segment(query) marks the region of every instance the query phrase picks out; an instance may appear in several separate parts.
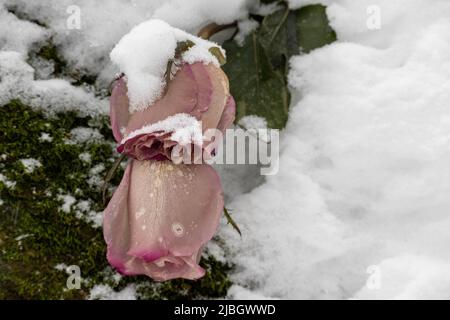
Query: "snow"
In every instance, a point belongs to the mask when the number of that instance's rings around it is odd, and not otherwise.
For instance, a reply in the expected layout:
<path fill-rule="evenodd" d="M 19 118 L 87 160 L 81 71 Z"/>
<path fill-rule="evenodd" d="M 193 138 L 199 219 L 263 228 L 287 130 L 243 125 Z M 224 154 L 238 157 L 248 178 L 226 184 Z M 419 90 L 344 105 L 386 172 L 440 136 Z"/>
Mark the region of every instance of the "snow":
<path fill-rule="evenodd" d="M 9 180 L 6 176 L 0 173 L 0 182 L 1 182 L 8 188 L 14 189 L 14 188 L 16 184 L 16 182 L 14 181 Z"/>
<path fill-rule="evenodd" d="M 48 31 L 44 28 L 28 21 L 21 20 L 13 14 L 8 12 L 5 8 L 2 7 L 0 2 L 0 30 L 5 30 L 8 32 L 0 32 L 0 50 L 4 51 L 15 50 L 25 56 L 34 44 L 40 41 L 43 41 L 47 39 L 49 35 Z"/>
<path fill-rule="evenodd" d="M 251 13 L 252 13 L 263 16 L 265 16 L 269 15 L 282 8 L 283 7 L 282 4 L 281 4 L 277 2 L 271 2 L 273 3 L 263 4 L 265 3 L 260 3 L 259 6 L 253 7 L 252 6 Z"/>
<path fill-rule="evenodd" d="M 41 167 L 42 165 L 40 161 L 36 159 L 30 158 L 26 158 L 28 159 L 22 159 L 20 160 L 23 166 L 24 166 L 25 172 L 29 173 L 33 173 L 33 171 L 37 168 Z"/>
<path fill-rule="evenodd" d="M 64 59 L 72 69 L 99 75 L 98 83 L 104 87 L 108 86 L 116 70 L 108 58 L 108 54 L 117 42 L 133 27 L 151 18 L 161 19 L 173 26 L 194 34 L 202 27 L 210 22 L 223 23 L 228 23 L 238 19 L 245 18 L 250 7 L 255 4 L 257 0 L 192 0 L 188 2 L 183 0 L 131 0 L 127 1 L 119 0 L 112 0 L 104 1 L 101 5 L 90 0 L 42 0 L 38 1 L 18 0 L 0 0 L 0 6 L 3 1 L 6 6 L 37 20 L 45 23 L 51 33 L 53 41 L 60 50 Z M 71 15 L 66 11 L 68 7 L 76 5 L 80 10 L 80 29 L 67 29 L 67 20 Z M 19 39 L 25 37 L 21 32 Z"/>
<path fill-rule="evenodd" d="M 268 298 L 263 295 L 253 292 L 252 291 L 237 285 L 232 285 L 229 289 L 227 294 L 227 298 L 230 299 L 252 300 L 269 300 L 269 298 Z"/>
<path fill-rule="evenodd" d="M 66 213 L 70 213 L 71 209 L 73 204 L 75 204 L 76 200 L 72 195 L 68 194 L 60 194 L 62 195 L 58 195 L 57 198 L 59 200 L 63 203 L 61 207 L 61 210 Z"/>
<path fill-rule="evenodd" d="M 441 259 L 432 259 L 418 255 L 408 254 L 406 255 L 401 255 L 383 260 L 379 267 L 380 277 L 380 286 L 379 290 L 371 290 L 367 286 L 363 288 L 355 294 L 354 299 L 396 299 L 400 300 L 407 299 L 450 299 L 450 273 L 449 275 L 450 266 L 449 262 Z"/>
<path fill-rule="evenodd" d="M 75 111 L 83 116 L 88 115 L 92 116 L 109 114 L 108 100 L 96 98 L 92 92 L 88 92 L 80 87 L 76 87 L 70 84 L 67 80 L 61 79 L 34 80 L 34 70 L 25 60 L 21 53 L 14 51 L 0 51 L 0 84 L 0 105 L 4 105 L 13 99 L 20 97 L 22 102 L 38 110 L 41 110 L 50 115 L 60 112 Z"/>
<path fill-rule="evenodd" d="M 4 0 L 5 5 L 38 21 L 45 23 L 52 35 L 52 40 L 61 51 L 62 56 L 72 69 L 89 71 L 94 74 L 105 74 L 105 86 L 110 80 L 112 71 L 107 54 L 118 40 L 136 24 L 150 18 L 156 7 L 160 6 L 163 0 L 134 0 L 130 1 L 112 0 L 100 4 L 87 0 L 61 0 L 57 1 L 51 0 L 30 1 L 24 0 Z M 67 12 L 67 7 L 76 5 L 79 9 L 80 29 L 69 29 L 66 23 L 71 14 Z"/>
<path fill-rule="evenodd" d="M 42 131 L 40 138 L 38 139 L 42 142 L 52 142 L 53 140 L 53 139 L 49 133 L 43 132 Z"/>
<path fill-rule="evenodd" d="M 246 17 L 249 9 L 253 7 L 256 1 L 242 0 L 192 0 L 188 1 L 182 0 L 169 0 L 155 11 L 153 17 L 163 20 L 173 26 L 187 31 L 192 33 L 196 33 L 203 26 L 211 22 L 215 22 L 218 24 L 227 24 Z"/>
<path fill-rule="evenodd" d="M 327 6 L 331 4 L 333 4 L 333 2 L 341 2 L 343 1 L 324 0 L 287 0 L 287 2 L 289 6 L 289 8 L 293 9 L 297 9 L 308 5 L 321 4 Z M 362 6 L 366 5 L 367 8 L 367 4 L 363 2 Z"/>
<path fill-rule="evenodd" d="M 167 133 L 172 132 L 170 139 L 177 142 L 181 145 L 185 145 L 189 143 L 194 143 L 200 145 L 203 143 L 203 135 L 201 122 L 191 115 L 183 113 L 181 113 L 171 116 L 170 116 L 165 119 L 149 125 L 144 126 L 141 128 L 130 133 L 122 140 L 121 144 L 124 144 L 126 141 L 142 134 L 149 133 L 160 132 Z"/>
<path fill-rule="evenodd" d="M 70 132 L 70 139 L 66 140 L 67 145 L 68 144 L 76 144 L 91 143 L 100 142 L 104 140 L 104 139 L 103 135 L 99 132 L 99 130 L 95 128 L 83 127 L 79 127 L 72 129 Z"/>
<path fill-rule="evenodd" d="M 238 31 L 234 39 L 238 44 L 238 45 L 242 46 L 246 37 L 253 31 L 258 28 L 259 24 L 258 22 L 252 19 L 245 19 L 247 20 L 242 20 L 238 22 Z"/>
<path fill-rule="evenodd" d="M 248 115 L 241 118 L 238 123 L 238 126 L 244 129 L 248 133 L 256 139 L 266 143 L 270 143 L 271 139 L 270 132 L 268 128 L 266 119 L 262 117 L 254 115 Z M 255 150 L 251 152 L 259 152 Z"/>
<path fill-rule="evenodd" d="M 88 164 L 91 163 L 92 159 L 92 157 L 90 153 L 88 152 L 84 152 L 79 154 L 79 159 L 83 161 L 83 162 Z"/>
<path fill-rule="evenodd" d="M 103 213 L 101 212 L 97 212 L 93 210 L 91 210 L 91 205 L 90 201 L 86 200 L 82 200 L 77 202 L 74 206 L 75 209 L 74 209 L 76 217 L 87 222 L 88 223 L 90 223 L 93 228 L 99 228 L 102 226 L 103 220 Z"/>
<path fill-rule="evenodd" d="M 266 178 L 266 183 L 246 194 L 238 196 L 227 205 L 235 211 L 234 217 L 243 232 L 242 240 L 226 227 L 221 232 L 230 253 L 228 257 L 235 265 L 234 282 L 254 294 L 280 298 L 444 298 L 450 293 L 449 271 L 450 187 L 450 108 L 450 3 L 445 1 L 331 1 L 327 13 L 338 35 L 339 42 L 292 59 L 289 80 L 294 97 L 287 126 L 282 134 L 279 174 Z M 366 27 L 368 5 L 378 5 L 381 13 L 381 29 L 371 30 Z M 381 275 L 380 288 L 367 287 L 369 265 L 379 268 Z M 233 298 L 245 298 L 246 294 L 233 288 Z"/>
<path fill-rule="evenodd" d="M 57 199 L 62 202 L 60 209 L 65 213 L 70 213 L 72 210 L 78 219 L 83 220 L 88 223 L 94 228 L 101 228 L 103 220 L 103 216 L 102 212 L 97 212 L 91 209 L 91 202 L 88 200 L 77 200 L 73 195 L 69 194 L 58 194 Z"/>
<path fill-rule="evenodd" d="M 266 129 L 267 127 L 267 122 L 265 118 L 259 116 L 253 115 L 243 116 L 239 121 L 238 124 L 246 129 Z"/>
<path fill-rule="evenodd" d="M 15 239 L 15 240 L 20 242 L 22 240 L 27 238 L 31 236 L 33 236 L 33 234 L 24 234 L 17 236 Z"/>
<path fill-rule="evenodd" d="M 102 185 L 104 181 L 104 175 L 105 167 L 103 163 L 101 163 L 96 165 L 89 170 L 89 176 L 87 182 L 89 185 L 91 187 L 99 190 Z"/>
<path fill-rule="evenodd" d="M 182 55 L 181 60 L 190 64 L 197 62 L 202 62 L 206 64 L 212 63 L 219 66 L 219 63 L 214 55 L 207 50 L 212 47 L 219 47 L 218 45 L 209 41 L 195 37 L 179 29 L 172 27 L 164 21 L 156 19 L 151 19 L 140 24 L 135 27 L 119 41 L 110 54 L 111 59 L 127 77 L 128 96 L 130 101 L 130 112 L 142 110 L 146 108 L 159 98 L 161 97 L 165 84 L 165 75 L 168 61 L 174 59 L 175 51 L 178 43 L 189 40 L 195 44 Z"/>
<path fill-rule="evenodd" d="M 95 285 L 90 291 L 89 299 L 92 300 L 137 300 L 136 289 L 132 284 L 126 287 L 120 291 L 114 291 L 110 286 L 105 284 Z"/>
<path fill-rule="evenodd" d="M 59 271 L 65 271 L 68 267 L 67 265 L 63 263 L 60 263 L 56 265 L 55 266 L 54 268 Z"/>

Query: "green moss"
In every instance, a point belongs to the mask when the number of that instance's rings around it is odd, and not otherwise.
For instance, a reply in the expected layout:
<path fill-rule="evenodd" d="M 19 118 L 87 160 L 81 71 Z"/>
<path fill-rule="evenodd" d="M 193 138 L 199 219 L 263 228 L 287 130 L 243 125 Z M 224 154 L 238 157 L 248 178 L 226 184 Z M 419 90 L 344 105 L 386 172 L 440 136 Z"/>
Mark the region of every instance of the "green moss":
<path fill-rule="evenodd" d="M 0 108 L 0 173 L 9 180 L 16 183 L 13 189 L 0 182 L 0 277 L 0 299 L 74 299 L 85 298 L 95 284 L 108 283 L 114 290 L 119 290 L 131 283 L 135 284 L 142 299 L 167 299 L 213 297 L 220 297 L 225 295 L 230 283 L 226 275 L 230 267 L 211 258 L 203 259 L 201 263 L 209 272 L 201 281 L 186 281 L 180 280 L 161 283 L 156 283 L 143 276 L 133 277 L 125 277 L 116 284 L 108 274 L 112 274 L 105 257 L 105 246 L 101 229 L 94 228 L 87 222 L 76 217 L 73 211 L 66 213 L 61 210 L 61 203 L 58 199 L 58 194 L 70 194 L 76 197 L 77 201 L 84 200 L 91 202 L 91 209 L 99 212 L 103 209 L 100 192 L 88 184 L 89 171 L 94 165 L 102 164 L 108 169 L 116 157 L 111 146 L 112 138 L 107 118 L 81 118 L 72 113 L 59 114 L 55 117 L 51 118 L 24 105 L 19 101 L 15 100 Z M 72 128 L 93 126 L 104 135 L 105 140 L 101 142 L 78 144 L 66 144 Z M 88 280 L 81 285 L 81 290 L 66 290 L 67 273 L 54 268 L 61 263 L 80 266 L 82 279 Z M 28 174 L 19 159 L 32 158 L 39 160 L 43 165 Z M 88 152 L 91 156 L 92 161 L 89 165 L 78 158 L 81 152 Z M 43 132 L 48 133 L 53 139 L 50 143 L 40 139 Z M 118 172 L 113 180 L 113 184 L 119 184 L 122 172 Z M 29 235 L 18 241 L 20 235 Z"/>

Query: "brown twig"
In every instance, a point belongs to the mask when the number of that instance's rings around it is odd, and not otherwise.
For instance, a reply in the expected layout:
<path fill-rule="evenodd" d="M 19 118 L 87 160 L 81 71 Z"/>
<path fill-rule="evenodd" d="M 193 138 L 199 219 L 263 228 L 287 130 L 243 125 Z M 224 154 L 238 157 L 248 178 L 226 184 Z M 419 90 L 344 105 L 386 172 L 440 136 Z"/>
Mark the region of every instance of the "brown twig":
<path fill-rule="evenodd" d="M 202 28 L 198 33 L 198 37 L 205 39 L 209 39 L 211 37 L 215 34 L 226 29 L 237 27 L 237 22 L 233 22 L 233 23 L 223 25 L 219 25 L 215 23 L 211 23 Z"/>

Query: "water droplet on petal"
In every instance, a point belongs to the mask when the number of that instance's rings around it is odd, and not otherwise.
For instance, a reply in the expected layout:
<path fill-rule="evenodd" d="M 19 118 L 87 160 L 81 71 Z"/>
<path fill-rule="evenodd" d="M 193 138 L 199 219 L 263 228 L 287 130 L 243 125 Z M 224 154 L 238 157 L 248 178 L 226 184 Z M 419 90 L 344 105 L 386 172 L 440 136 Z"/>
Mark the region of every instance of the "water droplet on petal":
<path fill-rule="evenodd" d="M 172 224 L 172 231 L 176 237 L 182 237 L 184 234 L 185 233 L 183 225 L 180 223 L 177 222 Z"/>

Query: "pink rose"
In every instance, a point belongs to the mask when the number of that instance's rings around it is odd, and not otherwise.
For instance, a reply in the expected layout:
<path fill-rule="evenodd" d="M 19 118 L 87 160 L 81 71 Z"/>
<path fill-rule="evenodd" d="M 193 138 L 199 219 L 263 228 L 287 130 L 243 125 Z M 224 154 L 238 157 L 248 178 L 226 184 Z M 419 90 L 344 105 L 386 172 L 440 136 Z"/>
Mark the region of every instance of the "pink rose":
<path fill-rule="evenodd" d="M 215 129 L 224 130 L 234 121 L 235 107 L 234 101 L 229 92 L 228 79 L 221 69 L 211 65 L 205 65 L 201 63 L 190 64 L 184 64 L 172 80 L 165 95 L 152 106 L 142 111 L 135 112 L 131 115 L 115 109 L 124 109 L 123 105 L 128 105 L 126 82 L 124 78 L 120 78 L 115 85 L 111 97 L 111 121 L 113 125 L 113 132 L 116 140 L 121 141 L 117 150 L 139 160 L 170 159 L 171 150 L 178 142 L 171 140 L 172 131 L 154 130 L 136 135 L 132 133 L 139 132 L 142 128 L 150 126 L 174 116 L 181 114 L 189 115 L 202 122 L 202 131 L 204 132 L 208 129 Z M 124 133 L 125 139 L 123 139 L 121 128 Z"/>
<path fill-rule="evenodd" d="M 198 264 L 202 248 L 213 236 L 218 226 L 224 204 L 221 184 L 218 175 L 212 167 L 206 164 L 173 164 L 172 149 L 181 142 L 174 136 L 179 119 L 188 121 L 195 120 L 201 121 L 200 133 L 210 129 L 224 130 L 234 121 L 235 109 L 234 101 L 229 92 L 228 79 L 221 69 L 211 64 L 196 63 L 191 65 L 185 63 L 170 82 L 163 97 L 144 110 L 129 115 L 126 78 L 122 77 L 115 82 L 110 101 L 110 115 L 113 134 L 119 144 L 118 151 L 131 157 L 122 180 L 104 212 L 104 235 L 107 245 L 107 257 L 110 264 L 123 274 L 129 275 L 144 274 L 159 281 L 177 278 L 197 279 L 203 276 L 205 272 Z M 193 148 L 198 142 L 192 141 Z M 196 146 L 204 148 L 205 144 Z"/>

